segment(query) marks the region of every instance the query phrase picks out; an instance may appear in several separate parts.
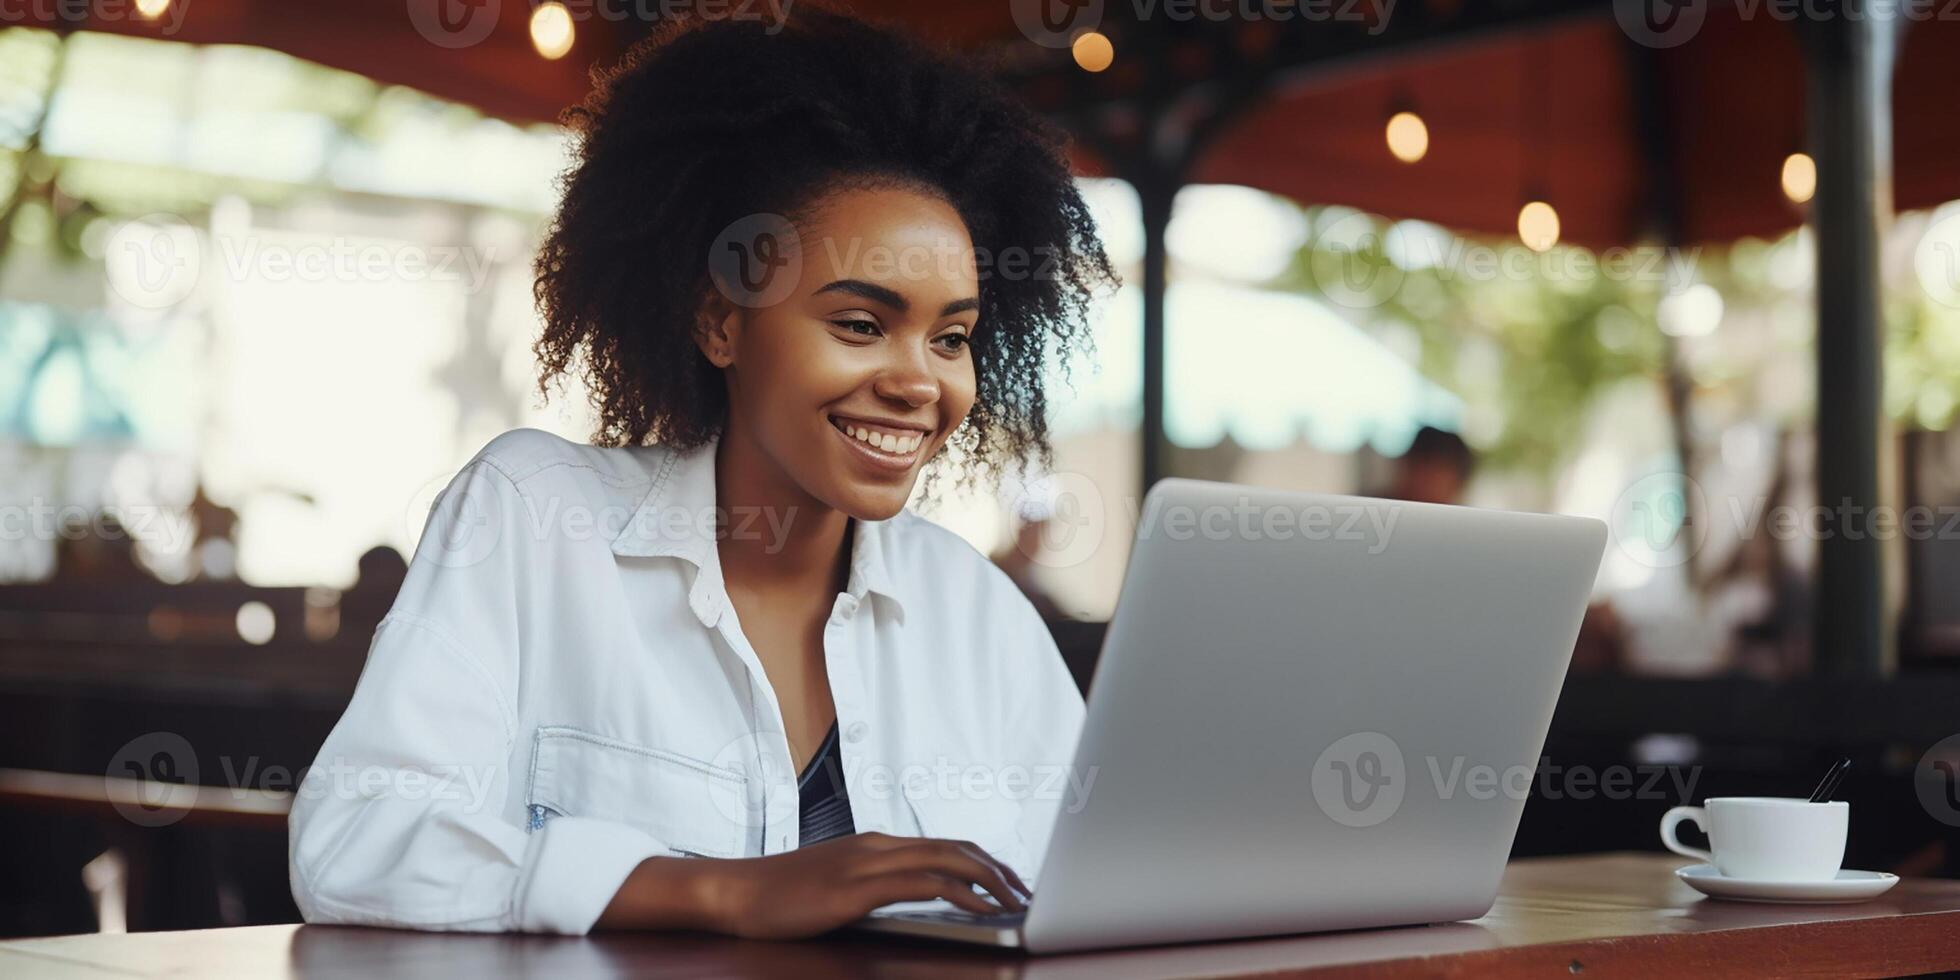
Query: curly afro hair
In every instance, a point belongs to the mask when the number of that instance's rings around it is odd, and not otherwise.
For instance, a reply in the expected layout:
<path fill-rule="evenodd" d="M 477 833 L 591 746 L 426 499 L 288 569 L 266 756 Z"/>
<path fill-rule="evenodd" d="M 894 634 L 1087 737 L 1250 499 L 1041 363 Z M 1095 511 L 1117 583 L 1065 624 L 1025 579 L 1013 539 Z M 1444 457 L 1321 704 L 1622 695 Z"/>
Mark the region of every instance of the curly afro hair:
<path fill-rule="evenodd" d="M 1050 465 L 1043 375 L 1051 351 L 1065 361 L 1076 343 L 1087 344 L 1087 312 L 1096 295 L 1117 279 L 1068 169 L 1062 138 L 981 69 L 844 14 L 800 5 L 785 25 L 727 19 L 668 22 L 596 79 L 592 95 L 565 115 L 576 137 L 575 160 L 563 180 L 563 201 L 537 258 L 535 294 L 545 325 L 534 349 L 541 363 L 540 391 L 570 372 L 584 379 L 599 420 L 592 441 L 607 446 L 659 443 L 689 449 L 719 435 L 728 411 L 723 377 L 693 343 L 693 330 L 711 288 L 710 253 L 718 234 L 745 215 L 803 215 L 824 193 L 844 186 L 912 186 L 944 198 L 960 214 L 980 256 L 1037 256 L 1021 276 L 981 269 L 979 320 L 970 346 L 978 379 L 975 405 L 951 441 L 978 471 L 1033 458 Z"/>

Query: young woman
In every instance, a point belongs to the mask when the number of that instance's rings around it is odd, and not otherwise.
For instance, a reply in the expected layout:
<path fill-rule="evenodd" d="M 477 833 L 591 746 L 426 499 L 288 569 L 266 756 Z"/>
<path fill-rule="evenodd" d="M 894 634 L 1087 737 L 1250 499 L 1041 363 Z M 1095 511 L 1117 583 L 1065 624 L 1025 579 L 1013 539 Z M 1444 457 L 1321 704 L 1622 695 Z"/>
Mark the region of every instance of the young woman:
<path fill-rule="evenodd" d="M 573 374 L 587 385 L 601 422 L 592 446 L 522 429 L 493 439 L 439 496 L 401 594 L 378 630 L 353 699 L 300 790 L 291 818 L 292 889 L 307 921 L 581 934 L 595 928 L 702 928 L 761 938 L 815 935 L 894 901 L 945 899 L 971 911 L 1021 907 L 1055 815 L 1089 780 L 1068 770 L 1084 707 L 1043 623 L 1007 578 L 956 536 L 902 509 L 917 480 L 953 446 L 970 480 L 1047 451 L 1042 382 L 1046 360 L 1080 338 L 1088 302 L 1114 278 L 1053 134 L 980 73 L 853 19 L 800 7 L 786 29 L 731 20 L 670 26 L 631 53 L 573 116 L 580 139 L 560 212 L 538 259 L 543 385 Z"/>

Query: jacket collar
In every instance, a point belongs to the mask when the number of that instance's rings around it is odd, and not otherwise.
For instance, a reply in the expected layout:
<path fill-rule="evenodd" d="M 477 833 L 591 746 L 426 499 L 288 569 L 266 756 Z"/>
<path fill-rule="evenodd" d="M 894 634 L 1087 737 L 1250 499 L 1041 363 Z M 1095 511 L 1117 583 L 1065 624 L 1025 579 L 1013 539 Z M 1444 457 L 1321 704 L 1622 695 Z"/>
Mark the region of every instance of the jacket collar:
<path fill-rule="evenodd" d="M 713 532 L 716 499 L 715 456 L 718 440 L 713 439 L 689 451 L 655 446 L 636 451 L 657 453 L 650 488 L 611 543 L 612 552 L 619 557 L 677 557 L 695 566 L 696 574 L 688 592 L 690 608 L 705 627 L 714 627 L 729 604 Z M 853 535 L 850 571 L 846 591 L 860 604 L 873 592 L 888 601 L 901 624 L 904 618 L 903 600 L 888 564 L 893 521 L 852 521 Z M 760 523 L 761 533 L 771 533 L 766 521 Z"/>

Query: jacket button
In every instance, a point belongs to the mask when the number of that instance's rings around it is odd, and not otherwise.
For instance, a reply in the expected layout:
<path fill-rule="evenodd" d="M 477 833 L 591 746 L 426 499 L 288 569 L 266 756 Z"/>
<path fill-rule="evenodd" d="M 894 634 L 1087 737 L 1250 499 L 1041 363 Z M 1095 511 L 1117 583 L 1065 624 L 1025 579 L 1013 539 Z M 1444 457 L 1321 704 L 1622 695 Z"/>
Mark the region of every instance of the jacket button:
<path fill-rule="evenodd" d="M 854 743 L 862 741 L 868 731 L 868 726 L 863 722 L 854 722 L 846 729 L 845 736 L 846 740 Z"/>

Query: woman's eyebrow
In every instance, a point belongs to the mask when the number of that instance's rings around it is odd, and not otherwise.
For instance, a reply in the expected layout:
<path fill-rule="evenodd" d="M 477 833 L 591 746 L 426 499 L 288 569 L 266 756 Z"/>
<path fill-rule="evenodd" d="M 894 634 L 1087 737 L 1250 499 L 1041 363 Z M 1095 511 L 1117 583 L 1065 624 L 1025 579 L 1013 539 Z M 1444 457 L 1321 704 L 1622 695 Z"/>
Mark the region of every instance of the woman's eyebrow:
<path fill-rule="evenodd" d="M 814 292 L 819 293 L 834 291 L 848 293 L 880 304 L 902 312 L 909 310 L 910 304 L 901 294 L 889 288 L 861 280 L 851 279 L 842 279 L 826 284 Z M 938 312 L 941 317 L 978 309 L 978 297 L 969 297 L 949 302 Z"/>
<path fill-rule="evenodd" d="M 909 303 L 902 295 L 888 288 L 860 280 L 852 279 L 844 279 L 830 282 L 819 289 L 815 293 L 837 291 L 855 295 L 903 312 L 909 309 Z"/>

